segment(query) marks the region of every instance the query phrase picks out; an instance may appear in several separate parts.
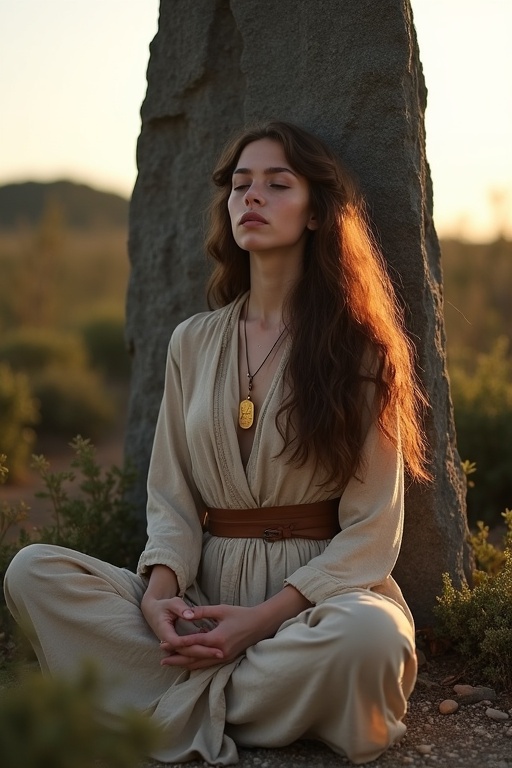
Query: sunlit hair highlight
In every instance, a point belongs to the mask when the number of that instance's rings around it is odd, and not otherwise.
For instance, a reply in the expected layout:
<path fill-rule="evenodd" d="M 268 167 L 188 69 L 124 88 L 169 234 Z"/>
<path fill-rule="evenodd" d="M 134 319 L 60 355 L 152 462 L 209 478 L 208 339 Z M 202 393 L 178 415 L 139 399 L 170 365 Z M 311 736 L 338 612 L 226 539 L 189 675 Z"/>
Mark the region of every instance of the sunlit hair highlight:
<path fill-rule="evenodd" d="M 290 393 L 278 413 L 278 427 L 291 453 L 291 460 L 300 466 L 312 457 L 326 470 L 328 481 L 342 487 L 360 471 L 369 385 L 375 390 L 374 410 L 380 429 L 396 446 L 399 441 L 410 476 L 421 481 L 428 480 L 422 424 L 422 415 L 426 402 L 414 374 L 413 351 L 404 328 L 403 317 L 382 257 L 368 225 L 363 202 L 351 177 L 332 151 L 320 140 L 299 127 L 283 122 L 273 121 L 244 131 L 227 145 L 213 173 L 216 189 L 210 208 L 206 248 L 215 265 L 207 290 L 210 307 L 226 305 L 250 289 L 249 256 L 234 241 L 227 205 L 232 185 L 232 175 L 242 151 L 251 142 L 269 138 L 280 143 L 291 168 L 309 182 L 311 204 L 319 227 L 309 235 L 305 253 L 303 274 L 288 298 L 284 316 L 293 341 L 286 372 Z"/>

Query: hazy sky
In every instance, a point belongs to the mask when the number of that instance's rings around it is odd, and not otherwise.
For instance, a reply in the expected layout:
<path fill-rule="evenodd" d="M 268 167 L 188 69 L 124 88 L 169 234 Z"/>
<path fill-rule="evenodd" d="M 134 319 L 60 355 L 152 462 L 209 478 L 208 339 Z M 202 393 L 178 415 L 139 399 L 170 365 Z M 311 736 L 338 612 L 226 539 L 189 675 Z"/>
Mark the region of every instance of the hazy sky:
<path fill-rule="evenodd" d="M 139 110 L 146 89 L 145 75 L 151 40 L 156 31 L 159 0 L 0 0 L 0 184 L 12 180 L 70 178 L 130 195 L 136 177 L 135 146 L 140 127 Z M 512 95 L 510 80 L 512 73 L 512 0 L 412 0 L 422 59 L 429 92 L 427 115 L 427 151 L 434 183 L 436 225 L 440 234 L 460 233 L 471 239 L 491 238 L 506 219 L 508 236 L 512 237 Z"/>

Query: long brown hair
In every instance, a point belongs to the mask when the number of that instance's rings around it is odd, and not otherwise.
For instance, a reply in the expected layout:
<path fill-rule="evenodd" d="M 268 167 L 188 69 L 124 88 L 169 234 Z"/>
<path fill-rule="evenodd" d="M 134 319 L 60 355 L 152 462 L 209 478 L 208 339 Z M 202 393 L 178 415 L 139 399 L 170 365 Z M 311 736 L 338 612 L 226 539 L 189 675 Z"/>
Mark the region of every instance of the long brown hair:
<path fill-rule="evenodd" d="M 207 289 L 209 306 L 225 306 L 250 288 L 249 254 L 238 246 L 233 238 L 227 203 L 231 191 L 232 175 L 242 150 L 250 143 L 265 138 L 279 142 L 293 170 L 308 180 L 312 207 L 319 227 L 309 235 L 305 253 L 303 274 L 288 298 L 285 317 L 293 343 L 286 373 L 291 392 L 280 409 L 277 420 L 279 431 L 292 452 L 290 460 L 302 465 L 311 455 L 327 470 L 328 481 L 343 486 L 361 468 L 367 389 L 365 382 L 373 383 L 376 395 L 374 407 L 380 429 L 396 445 L 400 444 L 409 473 L 418 480 L 430 479 L 425 464 L 425 445 L 421 423 L 421 413 L 426 403 L 415 378 L 412 348 L 404 329 L 403 317 L 382 257 L 371 234 L 362 200 L 352 178 L 331 150 L 320 140 L 299 127 L 283 122 L 274 121 L 244 131 L 226 147 L 213 173 L 213 181 L 217 188 L 210 207 L 210 224 L 205 247 L 216 264 Z"/>

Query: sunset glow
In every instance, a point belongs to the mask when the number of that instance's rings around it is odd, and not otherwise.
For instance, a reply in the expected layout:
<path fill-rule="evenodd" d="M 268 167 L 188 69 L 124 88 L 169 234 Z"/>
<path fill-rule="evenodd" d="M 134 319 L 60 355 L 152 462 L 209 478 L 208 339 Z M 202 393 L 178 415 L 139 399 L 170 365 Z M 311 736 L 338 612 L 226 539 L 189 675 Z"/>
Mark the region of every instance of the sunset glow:
<path fill-rule="evenodd" d="M 140 127 L 139 108 L 145 93 L 145 75 L 151 40 L 157 30 L 158 0 L 21 0 L 0 5 L 0 90 L 2 101 L 2 120 L 0 150 L 0 184 L 15 180 L 69 178 L 130 195 L 136 177 L 135 148 Z M 426 118 L 428 155 L 434 183 L 436 226 L 441 235 L 459 235 L 469 239 L 490 239 L 502 231 L 512 238 L 512 98 L 507 84 L 512 70 L 512 47 L 508 41 L 512 24 L 512 4 L 507 0 L 411 0 L 429 94 Z"/>

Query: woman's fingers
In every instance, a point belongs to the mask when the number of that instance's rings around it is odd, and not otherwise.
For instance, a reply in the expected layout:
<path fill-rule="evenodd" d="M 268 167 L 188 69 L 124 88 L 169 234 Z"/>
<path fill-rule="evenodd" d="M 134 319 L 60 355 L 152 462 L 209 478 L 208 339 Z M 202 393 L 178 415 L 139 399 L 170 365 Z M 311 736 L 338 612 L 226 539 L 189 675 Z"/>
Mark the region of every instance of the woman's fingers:
<path fill-rule="evenodd" d="M 214 639 L 206 638 L 204 634 L 211 634 L 199 632 L 197 633 L 184 636 L 180 635 L 176 635 L 169 641 L 161 641 L 160 646 L 162 650 L 170 653 L 191 656 L 195 656 L 200 658 L 211 657 L 217 655 L 224 656 L 220 643 Z"/>
<path fill-rule="evenodd" d="M 182 599 L 177 597 L 164 599 L 160 599 L 149 597 L 145 597 L 141 607 L 144 616 L 149 625 L 159 640 L 172 641 L 175 635 L 174 624 L 177 618 L 183 618 L 186 620 L 193 618 L 193 611 Z"/>
<path fill-rule="evenodd" d="M 213 660 L 217 663 L 223 660 L 224 655 L 219 649 L 200 645 L 194 645 L 185 648 L 181 647 L 177 648 L 173 647 L 169 647 L 169 644 L 161 644 L 161 648 L 167 655 L 161 660 L 161 664 L 180 665 L 185 658 L 185 666 L 192 661 Z"/>
<path fill-rule="evenodd" d="M 221 659 L 192 659 L 188 657 L 180 656 L 176 655 L 165 659 L 161 661 L 162 666 L 174 666 L 183 668 L 191 671 L 204 668 L 212 667 L 225 662 Z"/>
<path fill-rule="evenodd" d="M 194 620 L 198 620 L 211 619 L 215 621 L 220 621 L 225 617 L 226 611 L 226 606 L 220 605 L 215 605 L 203 606 L 199 605 L 192 608 L 193 612 Z"/>

